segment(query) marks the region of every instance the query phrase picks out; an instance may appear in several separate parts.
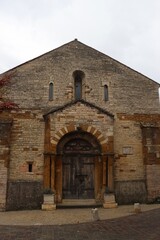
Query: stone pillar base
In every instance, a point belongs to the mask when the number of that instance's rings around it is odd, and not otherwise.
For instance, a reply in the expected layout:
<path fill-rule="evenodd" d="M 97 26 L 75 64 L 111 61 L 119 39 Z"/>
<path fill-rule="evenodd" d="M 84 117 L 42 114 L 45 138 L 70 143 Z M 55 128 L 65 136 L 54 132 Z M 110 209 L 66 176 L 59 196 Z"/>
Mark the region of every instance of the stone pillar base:
<path fill-rule="evenodd" d="M 56 210 L 56 204 L 42 204 L 42 210 L 51 211 L 52 210 Z"/>
<path fill-rule="evenodd" d="M 110 193 L 108 194 L 104 194 L 104 200 L 103 207 L 107 209 L 108 208 L 116 208 L 118 205 L 115 200 L 115 195 Z"/>
<path fill-rule="evenodd" d="M 103 208 L 107 209 L 114 208 L 115 208 L 119 205 L 117 203 L 113 202 L 109 202 L 107 203 L 103 203 Z"/>
<path fill-rule="evenodd" d="M 54 201 L 54 198 L 55 196 L 51 194 L 44 194 L 44 201 L 41 208 L 43 209 L 41 210 L 49 210 L 47 211 L 55 210 L 56 209 L 56 205 Z"/>

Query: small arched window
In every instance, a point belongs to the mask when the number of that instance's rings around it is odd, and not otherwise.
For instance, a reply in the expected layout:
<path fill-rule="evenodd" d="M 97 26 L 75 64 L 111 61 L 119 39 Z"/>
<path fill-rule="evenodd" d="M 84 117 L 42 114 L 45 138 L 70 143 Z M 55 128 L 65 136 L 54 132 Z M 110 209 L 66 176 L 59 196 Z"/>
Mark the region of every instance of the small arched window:
<path fill-rule="evenodd" d="M 106 85 L 104 85 L 104 101 L 108 101 L 108 86 Z"/>
<path fill-rule="evenodd" d="M 53 82 L 50 82 L 49 85 L 49 101 L 52 101 L 53 99 Z"/>
<path fill-rule="evenodd" d="M 84 73 L 82 71 L 78 70 L 76 70 L 73 74 L 74 80 L 74 84 L 75 100 L 83 99 L 82 98 L 82 82 L 84 77 Z"/>
<path fill-rule="evenodd" d="M 82 79 L 78 77 L 76 78 L 75 79 L 75 99 L 77 100 L 82 98 Z"/>

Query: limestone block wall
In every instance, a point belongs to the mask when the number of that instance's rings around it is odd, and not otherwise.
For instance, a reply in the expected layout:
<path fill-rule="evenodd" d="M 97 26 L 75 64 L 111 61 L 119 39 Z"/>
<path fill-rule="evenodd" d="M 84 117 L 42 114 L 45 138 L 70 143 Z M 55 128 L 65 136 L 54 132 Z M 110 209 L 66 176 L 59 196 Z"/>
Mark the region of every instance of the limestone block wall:
<path fill-rule="evenodd" d="M 94 128 L 94 131 L 100 131 L 103 135 L 103 141 L 105 141 L 107 146 L 107 142 L 113 142 L 113 118 L 110 117 L 103 113 L 100 113 L 97 109 L 89 107 L 84 104 L 79 102 L 79 103 L 72 105 L 68 107 L 62 111 L 58 111 L 52 114 L 51 115 L 51 143 L 57 142 L 58 138 L 60 141 L 60 137 L 55 134 L 59 131 L 60 133 L 62 129 L 65 129 L 65 127 L 73 126 L 75 127 L 71 130 L 77 130 L 77 127 L 80 127 L 81 125 Z M 98 140 L 101 141 L 102 136 L 99 136 Z"/>
<path fill-rule="evenodd" d="M 140 124 L 136 122 L 132 121 L 125 121 L 116 119 L 114 129 L 114 140 L 115 162 L 115 181 L 124 181 L 139 180 L 143 180 L 145 177 L 145 169 L 143 160 L 142 141 L 142 136 Z"/>
<path fill-rule="evenodd" d="M 11 129 L 7 131 L 8 127 L 4 127 L 4 124 L 0 124 L 0 187 L 0 208 L 6 210 L 33 209 L 40 208 L 43 201 L 43 183 L 44 145 L 44 123 L 41 111 L 19 110 L 21 109 L 14 111 L 14 110 L 2 113 L 4 119 L 7 116 L 13 120 Z"/>
<path fill-rule="evenodd" d="M 11 86 L 7 94 L 13 101 L 17 103 L 23 108 L 44 108 L 44 109 L 62 105 L 75 99 L 74 84 L 74 79 L 73 75 L 74 71 L 79 70 L 83 72 L 84 76 L 82 86 L 82 98 L 97 105 L 106 109 L 114 114 L 118 112 L 127 113 L 139 112 L 140 113 L 160 113 L 158 91 L 159 85 L 151 80 L 136 72 L 115 60 L 77 41 L 73 41 L 42 56 L 26 63 L 14 69 L 14 75 Z M 49 83 L 53 81 L 53 101 L 49 101 Z M 109 101 L 104 101 L 104 85 L 108 85 L 109 97 Z"/>
<path fill-rule="evenodd" d="M 29 111 L 25 110 L 14 114 L 14 118 L 11 137 L 10 161 L 10 165 L 9 180 L 15 181 L 19 180 L 42 181 L 43 179 L 43 164 L 44 158 L 43 154 L 44 150 L 44 124 L 42 114 L 38 111 Z M 33 165 L 32 166 L 30 170 L 29 168 L 29 164 Z"/>
<path fill-rule="evenodd" d="M 41 182 L 39 181 L 31 181 L 22 180 L 18 181 L 8 181 L 7 200 L 6 206 L 6 210 L 15 210 L 34 209 L 41 209 L 41 206 L 43 202 L 43 186 Z"/>
<path fill-rule="evenodd" d="M 7 182 L 8 170 L 4 165 L 4 161 L 2 160 L 0 160 L 0 211 L 1 211 L 5 210 L 6 206 L 6 198 L 7 186 Z"/>
<path fill-rule="evenodd" d="M 115 164 L 115 182 L 117 198 L 120 203 L 126 203 L 138 201 L 154 201 L 160 194 L 158 181 L 160 177 L 159 169 L 160 163 L 160 127 L 159 129 L 160 115 L 158 114 L 134 114 L 130 115 L 124 114 L 117 114 L 117 118 L 115 122 L 114 132 Z"/>
<path fill-rule="evenodd" d="M 143 161 L 142 140 L 142 136 L 140 124 L 135 121 L 123 120 L 117 118 L 115 122 L 114 131 L 114 142 L 115 160 L 114 169 L 115 189 L 117 201 L 121 204 L 125 204 L 137 202 L 145 202 L 146 200 L 147 193 L 145 179 L 145 166 Z"/>
<path fill-rule="evenodd" d="M 83 133 L 89 133 L 88 136 L 93 135 L 97 140 L 101 148 L 102 155 L 100 159 L 95 159 L 95 189 L 96 197 L 98 200 L 101 196 L 103 190 L 102 187 L 106 185 L 106 167 L 102 168 L 102 163 L 105 167 L 107 158 L 106 154 L 109 153 L 113 154 L 113 126 L 114 120 L 112 116 L 101 110 L 80 101 L 69 105 L 64 108 L 51 113 L 47 116 L 50 123 L 50 141 L 51 145 L 50 148 L 50 152 L 54 155 L 57 151 L 57 147 L 61 139 L 66 135 L 72 132 Z M 57 200 L 61 202 L 61 193 L 62 185 L 61 181 L 62 177 L 60 156 L 57 164 L 58 169 L 56 173 L 56 188 Z M 109 181 L 109 186 L 112 187 L 112 166 L 110 166 L 109 171 L 108 177 Z M 92 136 L 91 139 L 92 142 Z"/>
<path fill-rule="evenodd" d="M 147 178 L 146 180 L 147 184 L 148 196 L 148 202 L 152 202 L 156 201 L 157 198 L 160 198 L 160 183 L 159 185 L 160 181 L 160 163 L 159 164 L 147 165 L 146 168 L 146 174 Z M 160 158 L 159 161 L 160 162 Z"/>
<path fill-rule="evenodd" d="M 8 204 L 12 204 L 9 199 L 17 185 L 21 182 L 23 186 L 27 186 L 27 182 L 37 182 L 41 184 L 43 180 L 44 154 L 44 138 L 45 126 L 43 116 L 48 110 L 62 106 L 67 103 L 75 100 L 74 80 L 73 71 L 80 70 L 85 74 L 82 83 L 82 99 L 92 103 L 110 112 L 115 115 L 114 119 L 95 108 L 87 105 L 81 102 L 78 102 L 60 110 L 50 114 L 50 119 L 51 133 L 47 133 L 51 138 L 46 149 L 50 149 L 50 141 L 52 149 L 64 134 L 66 126 L 68 131 L 71 125 L 72 131 L 83 125 L 83 129 L 87 128 L 89 132 L 95 135 L 95 131 L 100 132 L 97 136 L 99 141 L 106 144 L 109 148 L 105 151 L 113 151 L 113 136 L 114 138 L 114 151 L 115 155 L 114 166 L 114 176 L 116 195 L 119 196 L 119 202 L 123 202 L 124 197 L 129 203 L 133 198 L 136 202 L 136 197 L 141 191 L 141 195 L 137 198 L 143 201 L 146 197 L 146 186 L 145 179 L 151 196 L 153 191 L 155 179 L 150 177 L 156 173 L 159 179 L 158 171 L 159 167 L 148 166 L 146 171 L 146 165 L 158 164 L 158 158 L 150 164 L 144 164 L 144 155 L 146 150 L 142 150 L 143 140 L 141 130 L 141 122 L 159 121 L 160 111 L 160 106 L 158 92 L 159 85 L 148 78 L 100 52 L 85 45 L 76 40 L 23 64 L 8 72 L 14 73 L 10 86 L 5 93 L 7 97 L 19 105 L 19 111 L 12 111 L 8 114 L 13 120 L 11 135 L 11 142 L 7 142 L 8 137 L 3 139 L 4 134 L 0 134 L 0 166 L 0 177 L 1 175 L 0 183 L 3 188 L 0 188 L 0 201 L 4 207 L 5 201 L 4 193 L 6 189 L 7 178 L 9 187 L 8 198 Z M 49 83 L 53 82 L 53 100 L 49 101 Z M 108 92 L 109 96 L 108 101 L 104 101 L 104 85 L 108 85 Z M 159 188 L 155 189 L 159 195 Z"/>
<path fill-rule="evenodd" d="M 160 183 L 159 185 L 160 177 L 160 116 L 159 119 L 157 117 L 157 121 L 153 121 L 149 123 L 143 123 L 142 131 L 143 139 L 143 146 L 144 162 L 146 170 L 146 182 L 148 194 L 148 199 L 147 197 L 148 202 L 155 202 L 157 198 L 160 198 Z"/>
<path fill-rule="evenodd" d="M 7 189 L 8 173 L 8 169 L 10 157 L 10 141 L 11 125 L 12 121 L 11 119 L 1 118 L 1 115 L 0 118 L 0 211 L 2 211 L 6 209 L 6 197 Z"/>

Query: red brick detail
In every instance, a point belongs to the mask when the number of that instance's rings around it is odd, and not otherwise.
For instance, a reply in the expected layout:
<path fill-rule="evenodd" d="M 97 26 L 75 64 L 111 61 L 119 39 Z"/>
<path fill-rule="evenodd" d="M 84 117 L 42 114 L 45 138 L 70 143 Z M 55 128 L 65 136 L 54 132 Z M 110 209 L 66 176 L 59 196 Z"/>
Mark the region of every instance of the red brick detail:
<path fill-rule="evenodd" d="M 88 125 L 84 125 L 82 124 L 79 126 L 83 131 L 88 132 L 90 133 L 97 138 L 97 140 L 101 146 L 102 152 L 102 153 L 107 151 L 108 149 L 108 144 L 106 143 L 101 144 L 102 141 L 103 143 L 106 139 L 101 132 L 94 127 L 91 126 L 91 127 Z M 56 150 L 57 145 L 60 139 L 58 139 L 55 137 L 54 137 L 51 139 L 55 142 L 50 144 L 52 145 L 52 151 L 55 152 Z M 58 135 L 56 136 L 63 137 L 66 133 L 66 132 L 65 128 L 60 129 L 57 133 L 56 131 L 55 136 Z M 71 132 L 75 131 L 76 126 L 74 125 L 69 125 L 71 126 L 67 126 L 66 128 L 69 134 L 70 131 Z M 98 138 L 101 134 L 101 136 L 98 140 Z M 106 142 L 108 142 L 107 140 Z"/>
<path fill-rule="evenodd" d="M 98 130 L 94 135 L 97 139 L 102 133 Z"/>
<path fill-rule="evenodd" d="M 75 131 L 75 125 L 71 125 L 67 127 L 69 133 L 70 132 Z"/>
<path fill-rule="evenodd" d="M 99 138 L 98 139 L 99 142 L 103 142 L 105 139 L 103 136 Z"/>
<path fill-rule="evenodd" d="M 108 149 L 107 146 L 106 142 L 105 144 L 103 144 L 101 145 L 102 153 L 106 153 Z"/>
<path fill-rule="evenodd" d="M 90 131 L 91 134 L 94 135 L 93 133 L 94 133 L 96 129 L 94 128 L 96 127 L 92 127 Z"/>
<path fill-rule="evenodd" d="M 59 132 L 57 132 L 56 135 L 58 135 L 60 137 L 64 136 Z"/>
<path fill-rule="evenodd" d="M 58 142 L 60 140 L 55 137 L 52 138 L 53 141 Z M 56 134 L 57 134 L 57 133 L 56 132 Z"/>
<path fill-rule="evenodd" d="M 63 133 L 63 137 L 66 133 L 66 130 L 63 128 L 62 127 L 61 132 Z"/>
<path fill-rule="evenodd" d="M 81 125 L 79 126 L 83 129 L 82 130 L 87 132 L 88 126 L 89 125 Z"/>
<path fill-rule="evenodd" d="M 128 120 L 140 122 L 160 122 L 160 115 L 158 114 L 132 114 L 134 115 L 119 113 L 117 115 L 118 119 L 123 120 L 127 120 L 128 122 Z"/>

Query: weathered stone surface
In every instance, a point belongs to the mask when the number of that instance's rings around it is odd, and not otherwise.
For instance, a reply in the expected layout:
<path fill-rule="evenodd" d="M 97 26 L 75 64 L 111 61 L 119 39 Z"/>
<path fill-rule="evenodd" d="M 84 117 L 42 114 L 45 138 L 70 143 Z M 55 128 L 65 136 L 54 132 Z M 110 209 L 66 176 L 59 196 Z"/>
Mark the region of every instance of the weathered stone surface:
<path fill-rule="evenodd" d="M 40 209 L 43 201 L 43 188 L 42 182 L 34 181 L 15 181 L 13 182 L 9 181 L 8 184 L 7 202 L 7 206 L 6 209 L 9 210 L 36 209 Z"/>
<path fill-rule="evenodd" d="M 8 171 L 10 156 L 10 145 L 11 137 L 10 139 L 11 132 L 11 128 L 12 120 L 10 119 L 0 119 L 0 211 L 4 211 L 6 208 L 6 199 L 7 187 L 8 175 Z"/>
<path fill-rule="evenodd" d="M 145 181 L 139 180 L 140 181 L 134 180 L 136 181 L 132 180 L 134 181 L 120 181 L 115 183 L 115 192 L 116 200 L 118 203 L 119 204 L 132 204 L 136 202 L 140 202 L 141 203 L 146 202 L 147 198 L 147 191 Z"/>
<path fill-rule="evenodd" d="M 13 99 L 16 103 L 20 104 L 21 108 L 41 108 L 46 109 L 46 107 L 59 106 L 64 104 L 70 100 L 74 100 L 74 83 L 73 72 L 76 70 L 81 70 L 85 75 L 83 82 L 82 97 L 87 101 L 95 103 L 99 106 L 113 113 L 160 113 L 158 99 L 158 84 L 149 79 L 144 76 L 100 52 L 83 44 L 78 41 L 73 41 L 68 44 L 66 44 L 52 51 L 22 65 L 15 69 L 16 73 L 13 81 L 13 85 L 9 93 L 9 97 Z M 52 81 L 54 85 L 54 94 L 53 101 L 48 101 L 49 83 Z M 105 102 L 104 99 L 104 85 L 107 84 L 109 88 L 109 101 Z M 68 86 L 72 87 L 73 91 L 70 98 L 67 93 Z M 90 91 L 86 91 L 86 87 L 90 89 Z"/>
<path fill-rule="evenodd" d="M 11 85 L 6 93 L 6 97 L 18 104 L 20 109 L 0 112 L 0 187 L 0 208 L 5 210 L 6 202 L 6 192 L 8 192 L 7 199 L 8 209 L 18 209 L 23 208 L 23 199 L 19 191 L 23 186 L 29 182 L 45 182 L 53 188 L 57 186 L 55 182 L 55 177 L 59 172 L 55 173 L 55 164 L 60 165 L 60 160 L 59 156 L 55 157 L 59 141 L 66 135 L 81 130 L 94 136 L 100 145 L 102 155 L 96 163 L 97 177 L 94 185 L 99 186 L 103 184 L 102 189 L 97 190 L 96 194 L 101 196 L 107 184 L 115 189 L 117 203 L 129 203 L 151 201 L 160 196 L 160 191 L 158 181 L 160 177 L 159 169 L 160 163 L 160 108 L 158 92 L 159 84 L 113 59 L 75 40 L 39 57 L 17 67 L 10 71 L 14 72 L 14 76 L 11 81 Z M 82 86 L 82 101 L 75 101 L 75 81 L 74 77 L 77 70 L 83 73 Z M 32 207 L 29 199 L 25 200 L 27 208 L 38 208 L 40 201 L 35 196 Z M 49 84 L 53 82 L 53 100 L 49 100 Z M 108 102 L 104 98 L 104 85 L 108 85 Z M 20 197 L 20 206 L 14 202 L 16 196 Z M 41 197 L 41 190 L 38 188 L 37 196 Z M 63 180 L 59 179 L 60 188 Z M 47 177 L 44 173 L 47 168 Z M 110 161 L 107 153 L 112 158 Z M 7 191 L 7 182 L 9 182 L 8 187 Z M 33 183 L 32 191 L 35 186 Z M 13 198 L 11 192 L 13 192 Z"/>
<path fill-rule="evenodd" d="M 116 203 L 115 197 L 115 194 L 111 193 L 105 193 L 104 196 L 104 200 L 103 207 L 107 209 L 114 208 L 115 208 L 119 205 Z"/>
<path fill-rule="evenodd" d="M 46 211 L 55 210 L 56 209 L 55 198 L 54 194 L 45 194 L 44 193 L 43 198 L 42 210 L 48 210 Z"/>

